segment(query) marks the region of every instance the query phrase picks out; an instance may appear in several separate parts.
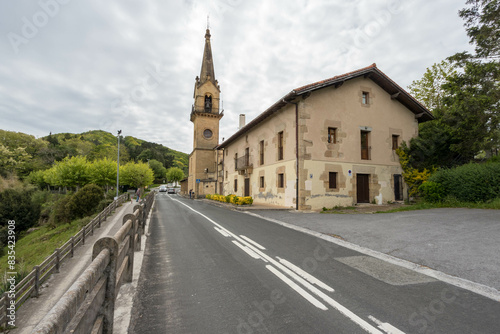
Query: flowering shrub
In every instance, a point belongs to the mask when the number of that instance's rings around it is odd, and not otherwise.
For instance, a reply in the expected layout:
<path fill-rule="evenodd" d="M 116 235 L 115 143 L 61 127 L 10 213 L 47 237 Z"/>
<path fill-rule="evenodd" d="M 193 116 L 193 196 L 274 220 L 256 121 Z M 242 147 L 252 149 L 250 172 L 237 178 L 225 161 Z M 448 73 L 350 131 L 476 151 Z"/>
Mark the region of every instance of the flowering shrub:
<path fill-rule="evenodd" d="M 214 200 L 227 203 L 231 203 L 237 205 L 250 205 L 253 203 L 253 199 L 251 196 L 245 197 L 235 196 L 237 195 L 231 194 L 226 196 L 217 194 L 213 194 L 215 195 L 206 195 L 206 199 Z"/>

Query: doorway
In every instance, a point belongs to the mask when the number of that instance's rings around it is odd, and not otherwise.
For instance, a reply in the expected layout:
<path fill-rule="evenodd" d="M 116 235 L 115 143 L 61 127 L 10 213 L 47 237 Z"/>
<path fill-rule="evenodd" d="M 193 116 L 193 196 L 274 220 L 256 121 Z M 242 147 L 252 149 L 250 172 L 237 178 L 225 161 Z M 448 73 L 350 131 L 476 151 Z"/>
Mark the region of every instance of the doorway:
<path fill-rule="evenodd" d="M 402 201 L 403 199 L 403 188 L 402 175 L 400 174 L 395 174 L 394 177 L 394 189 L 395 201 Z"/>
<path fill-rule="evenodd" d="M 356 182 L 357 192 L 357 203 L 369 203 L 369 174 L 357 174 Z"/>
<path fill-rule="evenodd" d="M 245 178 L 244 181 L 244 195 L 245 197 L 250 196 L 250 178 Z"/>

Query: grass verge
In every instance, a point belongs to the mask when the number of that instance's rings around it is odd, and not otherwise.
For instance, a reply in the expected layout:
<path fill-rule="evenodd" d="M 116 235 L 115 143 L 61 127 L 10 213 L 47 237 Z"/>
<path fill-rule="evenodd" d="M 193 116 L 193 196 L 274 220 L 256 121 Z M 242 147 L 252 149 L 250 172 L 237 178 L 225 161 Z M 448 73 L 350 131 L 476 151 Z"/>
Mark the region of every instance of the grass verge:
<path fill-rule="evenodd" d="M 15 245 L 16 269 L 18 281 L 30 273 L 34 266 L 39 264 L 55 251 L 55 249 L 61 246 L 77 233 L 82 227 L 90 222 L 91 217 L 88 217 L 76 220 L 69 224 L 65 224 L 52 229 L 47 226 L 42 226 L 30 233 L 18 238 Z M 4 251 L 4 256 L 0 257 L 0 271 L 2 279 L 2 283 L 5 283 L 5 276 L 8 271 L 12 272 L 12 270 L 8 270 L 8 251 L 6 247 Z M 2 291 L 4 284 L 0 284 L 0 291 Z"/>

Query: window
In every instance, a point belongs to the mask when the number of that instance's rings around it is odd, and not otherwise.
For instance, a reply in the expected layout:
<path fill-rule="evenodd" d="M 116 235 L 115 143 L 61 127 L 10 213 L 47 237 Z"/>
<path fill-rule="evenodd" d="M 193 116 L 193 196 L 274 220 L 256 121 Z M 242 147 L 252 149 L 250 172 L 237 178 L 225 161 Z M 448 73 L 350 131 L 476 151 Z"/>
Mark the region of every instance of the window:
<path fill-rule="evenodd" d="M 205 112 L 210 113 L 212 109 L 212 97 L 207 95 L 206 97 L 205 95 L 205 99 L 204 110 Z"/>
<path fill-rule="evenodd" d="M 370 154 L 369 140 L 369 136 L 370 132 L 368 131 L 361 131 L 361 159 L 364 160 L 370 160 Z"/>
<path fill-rule="evenodd" d="M 229 178 L 228 177 L 228 172 L 226 169 L 225 174 L 225 179 Z"/>
<path fill-rule="evenodd" d="M 278 174 L 278 188 L 284 188 L 284 175 L 285 174 L 282 173 Z"/>
<path fill-rule="evenodd" d="M 283 160 L 283 144 L 284 146 L 283 139 L 283 131 L 282 131 L 278 133 L 278 160 Z"/>
<path fill-rule="evenodd" d="M 265 186 L 265 181 L 264 176 L 260 176 L 260 188 L 264 188 Z"/>
<path fill-rule="evenodd" d="M 260 140 L 259 151 L 260 155 L 260 159 L 259 161 L 260 165 L 263 165 L 264 163 L 264 140 L 262 140 L 261 142 Z"/>
<path fill-rule="evenodd" d="M 249 149 L 248 146 L 245 150 L 245 167 L 248 167 L 250 165 L 249 160 Z"/>
<path fill-rule="evenodd" d="M 213 138 L 212 137 L 213 133 L 212 132 L 210 129 L 205 129 L 203 133 L 203 136 L 207 139 Z"/>
<path fill-rule="evenodd" d="M 364 105 L 368 105 L 370 101 L 369 100 L 369 93 L 367 92 L 362 92 L 362 104 Z"/>
<path fill-rule="evenodd" d="M 234 158 L 235 171 L 236 171 L 238 167 L 237 165 L 238 155 L 236 152 Z"/>
<path fill-rule="evenodd" d="M 234 179 L 234 193 L 237 193 L 238 186 L 237 185 L 237 179 Z"/>
<path fill-rule="evenodd" d="M 333 144 L 337 143 L 337 138 L 336 134 L 337 130 L 338 129 L 334 128 L 329 127 L 328 130 L 328 143 L 333 143 Z"/>
<path fill-rule="evenodd" d="M 329 189 L 336 189 L 337 187 L 337 172 L 329 172 Z"/>
<path fill-rule="evenodd" d="M 398 149 L 399 135 L 392 135 L 392 150 L 396 150 Z"/>

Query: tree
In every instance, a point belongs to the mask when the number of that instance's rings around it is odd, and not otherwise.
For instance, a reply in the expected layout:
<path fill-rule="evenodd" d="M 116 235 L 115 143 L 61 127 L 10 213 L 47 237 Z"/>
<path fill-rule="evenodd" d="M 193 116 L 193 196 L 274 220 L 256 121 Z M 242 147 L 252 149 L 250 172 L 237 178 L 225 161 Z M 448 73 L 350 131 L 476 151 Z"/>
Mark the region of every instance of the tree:
<path fill-rule="evenodd" d="M 95 161 L 89 164 L 88 172 L 89 176 L 89 181 L 97 185 L 104 186 L 108 189 L 109 186 L 116 183 L 117 165 L 116 161 L 111 160 L 106 158 L 99 160 Z"/>
<path fill-rule="evenodd" d="M 185 177 L 184 173 L 181 168 L 176 167 L 172 167 L 168 169 L 166 174 L 168 182 L 176 182 L 180 181 Z"/>
<path fill-rule="evenodd" d="M 408 87 L 409 91 L 416 99 L 422 103 L 436 116 L 443 110 L 443 98 L 446 93 L 443 86 L 448 80 L 449 78 L 457 73 L 455 65 L 448 60 L 444 60 L 439 63 L 433 65 L 429 68 L 427 68 L 422 79 L 413 81 Z"/>
<path fill-rule="evenodd" d="M 154 174 L 151 168 L 146 164 L 142 162 L 137 163 L 133 162 L 130 162 L 120 167 L 120 185 L 126 185 L 137 188 L 147 186 L 153 183 L 154 179 Z"/>
<path fill-rule="evenodd" d="M 148 163 L 154 174 L 154 178 L 157 180 L 161 180 L 165 178 L 166 176 L 167 169 L 164 167 L 162 163 L 157 160 L 153 159 L 148 162 Z"/>
<path fill-rule="evenodd" d="M 470 43 L 475 45 L 476 56 L 484 58 L 500 58 L 500 45 L 499 41 L 500 37 L 500 1 L 496 0 L 467 0 L 466 4 L 471 6 L 459 11 L 460 17 L 464 19 L 467 33 L 470 39 Z"/>
<path fill-rule="evenodd" d="M 86 158 L 82 156 L 76 156 L 69 158 L 67 157 L 60 162 L 57 162 L 54 167 L 55 168 L 56 176 L 58 181 L 58 185 L 65 187 L 78 187 L 83 186 L 87 184 L 89 180 L 89 174 L 88 172 L 89 164 Z"/>

